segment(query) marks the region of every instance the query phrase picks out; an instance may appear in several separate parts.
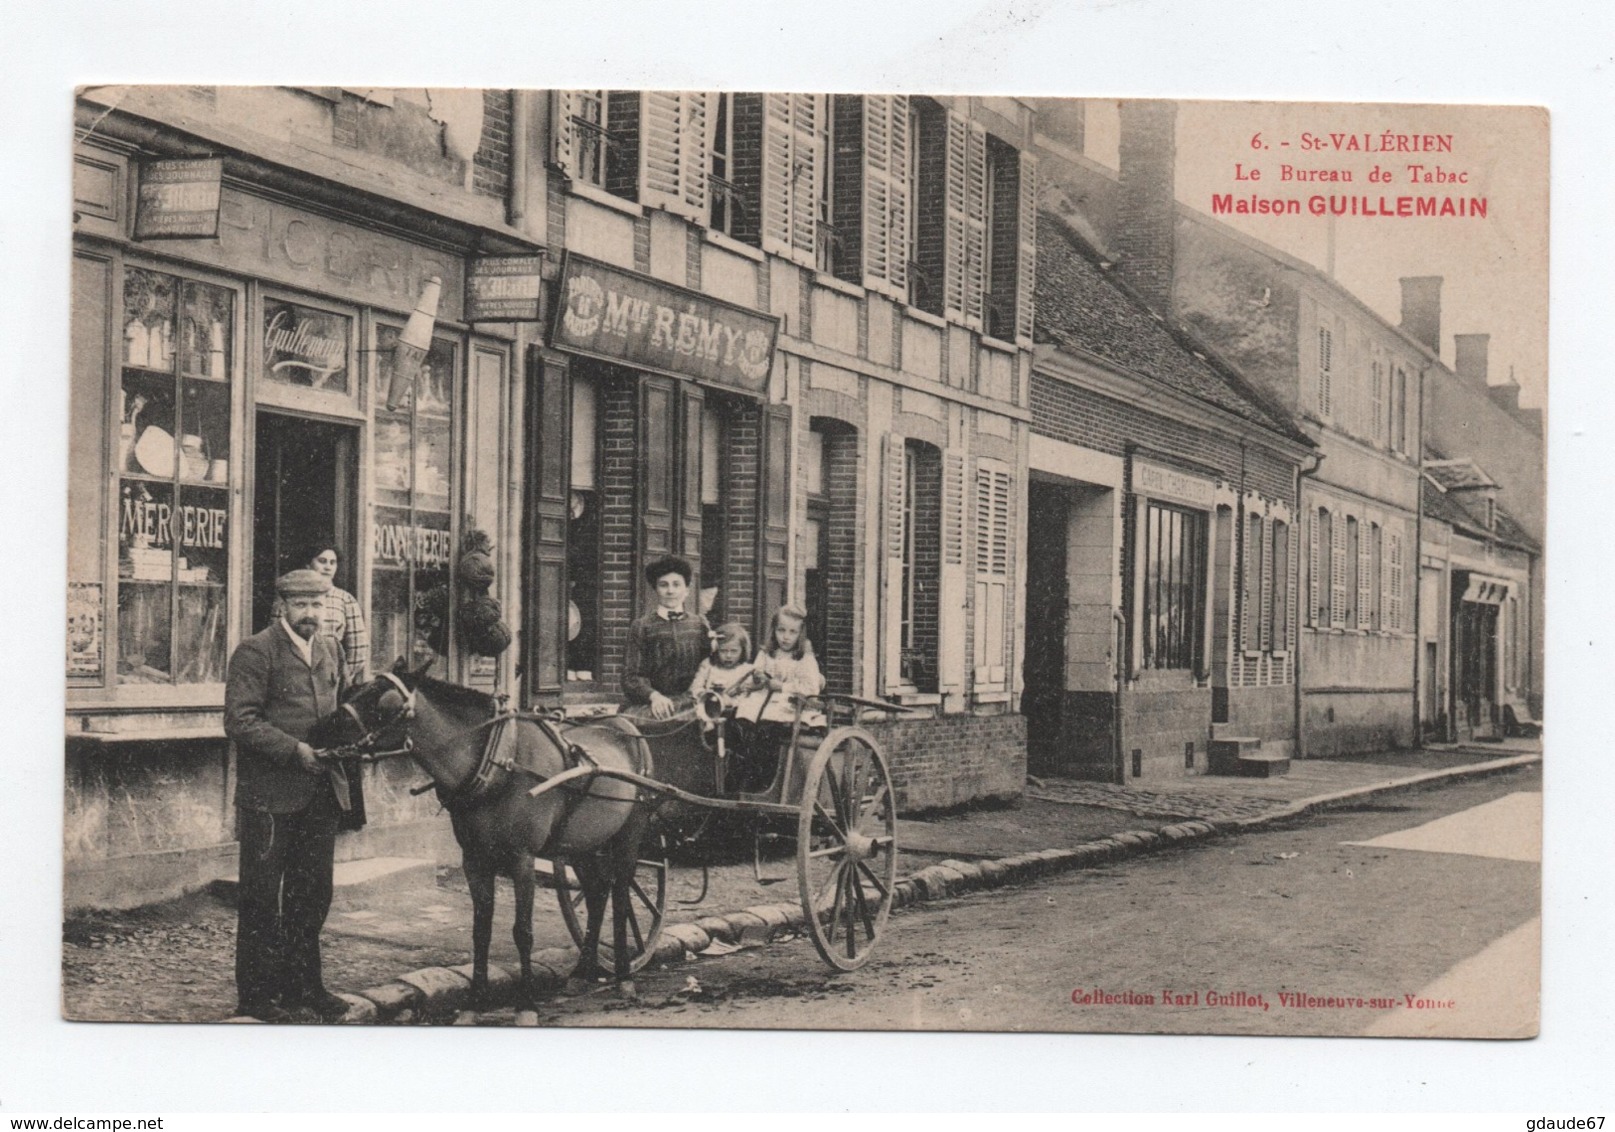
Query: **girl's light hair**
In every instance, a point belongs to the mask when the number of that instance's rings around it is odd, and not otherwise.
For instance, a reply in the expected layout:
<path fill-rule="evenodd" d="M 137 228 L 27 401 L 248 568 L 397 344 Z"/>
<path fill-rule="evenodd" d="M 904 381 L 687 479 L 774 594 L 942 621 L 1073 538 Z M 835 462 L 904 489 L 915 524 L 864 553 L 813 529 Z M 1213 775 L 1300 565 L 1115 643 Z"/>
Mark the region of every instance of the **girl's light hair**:
<path fill-rule="evenodd" d="M 752 656 L 752 643 L 748 630 L 739 622 L 728 622 L 721 625 L 715 630 L 712 653 L 715 659 L 719 648 L 726 644 L 739 642 L 741 650 L 741 657 L 743 661 Z"/>
<path fill-rule="evenodd" d="M 765 650 L 771 656 L 780 656 L 777 641 L 777 630 L 782 617 L 788 617 L 798 622 L 801 628 L 796 645 L 790 654 L 796 660 L 812 654 L 813 650 L 806 631 L 807 611 L 801 604 L 792 602 L 778 608 L 772 617 Z"/>

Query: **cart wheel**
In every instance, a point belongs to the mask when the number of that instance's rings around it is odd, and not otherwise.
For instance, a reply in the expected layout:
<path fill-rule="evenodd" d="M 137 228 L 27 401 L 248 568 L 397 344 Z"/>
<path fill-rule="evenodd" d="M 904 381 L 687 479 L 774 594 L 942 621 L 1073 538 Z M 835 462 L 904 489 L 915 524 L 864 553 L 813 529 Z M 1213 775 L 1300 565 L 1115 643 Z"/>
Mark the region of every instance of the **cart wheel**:
<path fill-rule="evenodd" d="M 637 973 L 652 957 L 663 926 L 670 869 L 666 837 L 656 833 L 641 849 L 645 855 L 639 860 L 630 888 L 631 898 L 628 917 L 628 931 L 632 956 L 628 969 Z M 554 881 L 560 912 L 575 946 L 581 950 L 585 938 L 586 916 L 585 901 L 577 873 L 563 862 L 555 862 Z M 597 951 L 597 962 L 608 971 L 615 968 L 611 942 L 610 912 L 609 907 Z"/>
<path fill-rule="evenodd" d="M 866 963 L 891 909 L 896 870 L 895 799 L 887 764 L 873 737 L 859 728 L 833 729 L 819 746 L 806 773 L 798 822 L 798 869 L 802 906 L 815 946 L 826 962 L 841 970 L 853 970 Z"/>

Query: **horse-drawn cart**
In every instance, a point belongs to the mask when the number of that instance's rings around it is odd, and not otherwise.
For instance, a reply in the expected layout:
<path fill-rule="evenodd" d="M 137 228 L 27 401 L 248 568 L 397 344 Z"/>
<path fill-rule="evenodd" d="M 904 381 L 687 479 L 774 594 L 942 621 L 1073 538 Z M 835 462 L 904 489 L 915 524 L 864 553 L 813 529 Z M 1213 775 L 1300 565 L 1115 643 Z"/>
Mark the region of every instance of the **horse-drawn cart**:
<path fill-rule="evenodd" d="M 588 721 L 509 711 L 485 694 L 401 671 L 383 675 L 357 692 L 327 724 L 328 757 L 366 761 L 407 754 L 428 773 L 453 822 L 475 908 L 473 998 L 485 992 L 495 873 L 511 876 L 516 886 L 516 939 L 525 987 L 529 981 L 535 862 L 547 858 L 564 920 L 581 952 L 576 977 L 593 978 L 607 959 L 621 981 L 650 960 L 662 928 L 669 894 L 669 832 L 683 823 L 663 820 L 676 812 L 750 815 L 757 837 L 777 835 L 780 824 L 794 825 L 796 872 L 805 928 L 825 962 L 842 971 L 865 964 L 885 925 L 893 900 L 897 858 L 895 796 L 888 764 L 876 738 L 859 723 L 866 713 L 906 711 L 888 703 L 838 694 L 797 701 L 793 721 L 778 743 L 771 781 L 756 790 L 741 789 L 727 742 L 730 706 L 719 698 L 705 699 L 694 713 L 662 722 L 619 715 Z M 600 939 L 606 894 L 610 893 L 614 932 L 609 948 Z"/>
<path fill-rule="evenodd" d="M 805 926 L 824 961 L 841 970 L 854 970 L 867 960 L 890 912 L 896 865 L 896 813 L 890 771 L 877 739 L 856 721 L 864 711 L 905 711 L 886 702 L 832 694 L 800 700 L 788 738 L 780 743 L 772 779 L 758 790 L 737 789 L 727 730 L 731 712 L 719 697 L 698 706 L 696 719 L 677 717 L 665 724 L 634 720 L 651 747 L 653 772 L 641 774 L 578 766 L 533 788 L 534 796 L 602 776 L 630 782 L 650 796 L 654 805 L 677 802 L 707 814 L 724 812 L 750 816 L 760 880 L 762 844 L 785 821 L 795 830 L 797 882 Z M 662 927 L 670 885 L 666 835 L 653 836 L 658 851 L 642 854 L 632 887 L 632 970 L 649 961 Z M 582 898 L 575 873 L 558 863 L 552 873 L 563 917 L 578 946 L 584 943 L 584 925 L 578 913 Z M 803 722 L 817 716 L 826 721 L 818 727 Z"/>

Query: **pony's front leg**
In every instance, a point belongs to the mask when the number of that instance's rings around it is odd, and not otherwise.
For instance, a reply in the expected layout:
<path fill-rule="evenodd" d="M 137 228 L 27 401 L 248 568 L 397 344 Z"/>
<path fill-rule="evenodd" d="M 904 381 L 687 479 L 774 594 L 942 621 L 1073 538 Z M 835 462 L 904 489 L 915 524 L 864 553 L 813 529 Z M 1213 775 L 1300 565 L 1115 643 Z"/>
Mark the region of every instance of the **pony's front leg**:
<path fill-rule="evenodd" d="M 478 1011 L 485 1010 L 491 1005 L 488 1000 L 488 969 L 495 901 L 495 871 L 489 864 L 471 853 L 466 853 L 463 858 L 463 868 L 474 909 L 473 922 L 473 973 L 470 995 L 471 1008 Z"/>
<path fill-rule="evenodd" d="M 567 981 L 565 990 L 569 994 L 578 994 L 590 989 L 595 979 L 601 974 L 597 959 L 600 935 L 604 917 L 607 886 L 599 865 L 592 858 L 584 857 L 572 862 L 584 896 L 586 913 L 585 933 L 578 962 Z"/>
<path fill-rule="evenodd" d="M 520 981 L 517 994 L 517 1010 L 530 1010 L 534 1008 L 531 957 L 534 937 L 532 924 L 535 882 L 535 862 L 530 854 L 518 853 L 512 863 L 512 873 L 514 892 L 514 920 L 512 932 L 520 963 Z"/>
<path fill-rule="evenodd" d="M 635 862 L 631 858 L 626 869 L 619 867 L 615 870 L 612 887 L 613 934 L 614 944 L 614 972 L 620 998 L 637 1001 L 637 990 L 630 971 L 631 957 L 628 946 L 627 927 L 631 895 L 630 888 Z"/>

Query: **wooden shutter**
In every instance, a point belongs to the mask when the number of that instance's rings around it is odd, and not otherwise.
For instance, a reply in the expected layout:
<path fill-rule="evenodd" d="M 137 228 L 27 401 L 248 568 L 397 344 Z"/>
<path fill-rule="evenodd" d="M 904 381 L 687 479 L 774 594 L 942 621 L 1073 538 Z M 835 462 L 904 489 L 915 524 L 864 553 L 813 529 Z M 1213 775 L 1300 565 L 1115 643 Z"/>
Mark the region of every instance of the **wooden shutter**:
<path fill-rule="evenodd" d="M 764 95 L 761 200 L 763 250 L 778 253 L 810 267 L 816 263 L 818 166 L 823 106 L 823 95 L 770 93 Z"/>
<path fill-rule="evenodd" d="M 1377 528 L 1370 524 L 1360 522 L 1357 569 L 1356 622 L 1354 627 L 1366 630 L 1372 628 L 1373 588 L 1374 532 Z"/>
<path fill-rule="evenodd" d="M 674 553 L 674 528 L 677 511 L 677 488 L 680 473 L 677 410 L 679 383 L 670 378 L 642 374 L 638 381 L 640 404 L 639 436 L 640 440 L 640 556 L 634 571 L 636 593 L 641 594 L 641 602 L 635 602 L 635 616 L 640 611 L 645 592 L 639 585 L 640 570 L 646 564 L 664 555 Z"/>
<path fill-rule="evenodd" d="M 1386 628 L 1395 631 L 1403 630 L 1403 560 L 1402 537 L 1399 531 L 1389 531 L 1387 538 L 1387 575 Z"/>
<path fill-rule="evenodd" d="M 531 696 L 555 696 L 562 691 L 567 623 L 566 534 L 567 530 L 571 455 L 571 379 L 567 365 L 546 363 L 535 345 L 527 352 L 528 436 L 534 441 L 528 453 L 529 510 L 528 529 L 529 562 L 526 601 L 528 631 L 523 658 L 527 668 L 526 688 Z"/>
<path fill-rule="evenodd" d="M 577 92 L 564 90 L 552 91 L 551 104 L 552 115 L 551 126 L 552 160 L 568 178 L 576 177 L 576 152 L 577 130 L 572 120 L 577 113 Z M 604 91 L 598 92 L 604 98 Z"/>
<path fill-rule="evenodd" d="M 942 476 L 942 555 L 940 571 L 938 658 L 939 691 L 945 694 L 962 694 L 965 689 L 966 666 L 966 623 L 968 598 L 965 558 L 968 461 L 963 453 L 950 449 L 943 453 Z"/>
<path fill-rule="evenodd" d="M 785 405 L 770 405 L 763 411 L 763 481 L 759 489 L 760 573 L 755 621 L 760 632 L 764 631 L 775 610 L 784 604 L 789 581 L 788 544 L 790 532 L 790 452 L 792 409 Z"/>
<path fill-rule="evenodd" d="M 699 597 L 699 588 L 706 583 L 707 567 L 705 549 L 702 543 L 702 472 L 704 445 L 703 424 L 704 391 L 699 386 L 684 381 L 679 387 L 681 410 L 680 430 L 683 438 L 681 450 L 680 518 L 676 540 L 679 554 L 689 560 L 696 575 L 695 598 Z M 692 609 L 698 609 L 698 605 L 692 603 Z"/>
<path fill-rule="evenodd" d="M 1271 649 L 1277 653 L 1289 649 L 1289 622 L 1292 590 L 1291 551 L 1291 524 L 1275 520 L 1273 527 L 1271 566 L 1272 586 L 1270 592 L 1268 620 L 1268 633 Z"/>
<path fill-rule="evenodd" d="M 1319 543 L 1321 543 L 1321 532 L 1319 528 L 1324 521 L 1324 510 L 1315 510 L 1308 525 L 1311 529 L 1307 550 L 1307 625 L 1316 625 L 1321 619 L 1319 613 L 1323 608 L 1323 577 L 1318 573 L 1323 567 L 1323 557 L 1319 552 Z"/>
<path fill-rule="evenodd" d="M 647 91 L 641 93 L 639 167 L 640 202 L 698 221 L 705 221 L 707 213 L 707 94 L 700 92 Z"/>
<path fill-rule="evenodd" d="M 861 245 L 864 286 L 906 302 L 908 243 L 910 217 L 908 99 L 902 95 L 871 95 L 861 98 L 862 115 L 859 125 L 862 134 L 861 203 L 857 237 Z"/>
<path fill-rule="evenodd" d="M 1318 331 L 1318 408 L 1321 416 L 1330 417 L 1332 412 L 1332 331 L 1321 327 Z"/>
<path fill-rule="evenodd" d="M 1023 345 L 1029 345 L 1033 337 L 1036 281 L 1037 191 L 1037 156 L 1022 151 L 1019 156 L 1020 166 L 1019 189 L 1018 243 L 1015 326 L 1016 339 Z"/>
<path fill-rule="evenodd" d="M 903 436 L 890 434 L 885 438 L 881 486 L 881 536 L 882 586 L 881 609 L 881 687 L 884 695 L 895 695 L 902 689 L 902 646 L 904 543 L 905 445 Z"/>
<path fill-rule="evenodd" d="M 986 134 L 984 128 L 949 110 L 947 117 L 946 182 L 945 198 L 944 313 L 979 329 L 982 323 L 983 293 L 985 287 L 986 179 Z"/>
<path fill-rule="evenodd" d="M 1332 516 L 1331 526 L 1330 605 L 1330 615 L 1329 620 L 1331 627 L 1343 627 L 1345 622 L 1346 600 L 1345 568 L 1346 562 L 1346 524 L 1340 516 Z"/>
<path fill-rule="evenodd" d="M 1242 549 L 1243 573 L 1240 600 L 1240 647 L 1246 650 L 1253 650 L 1258 647 L 1258 616 L 1256 603 L 1261 587 L 1261 567 L 1260 556 L 1262 537 L 1262 521 L 1260 515 L 1249 511 L 1245 516 L 1242 533 L 1243 543 Z"/>
<path fill-rule="evenodd" d="M 1259 553 L 1259 561 L 1261 565 L 1261 576 L 1258 594 L 1258 647 L 1265 651 L 1273 650 L 1273 599 L 1276 563 L 1274 542 L 1276 527 L 1273 520 L 1262 524 L 1262 542 Z"/>
<path fill-rule="evenodd" d="M 1012 475 L 1006 470 L 986 461 L 980 461 L 976 473 L 976 590 L 974 606 L 975 624 L 975 689 L 979 692 L 1003 691 L 1006 687 L 1008 637 L 1007 633 Z"/>

